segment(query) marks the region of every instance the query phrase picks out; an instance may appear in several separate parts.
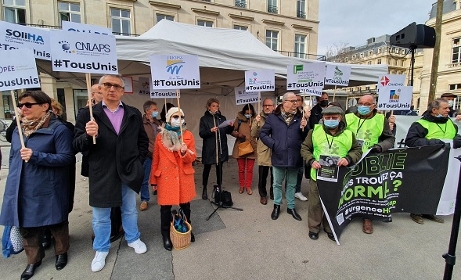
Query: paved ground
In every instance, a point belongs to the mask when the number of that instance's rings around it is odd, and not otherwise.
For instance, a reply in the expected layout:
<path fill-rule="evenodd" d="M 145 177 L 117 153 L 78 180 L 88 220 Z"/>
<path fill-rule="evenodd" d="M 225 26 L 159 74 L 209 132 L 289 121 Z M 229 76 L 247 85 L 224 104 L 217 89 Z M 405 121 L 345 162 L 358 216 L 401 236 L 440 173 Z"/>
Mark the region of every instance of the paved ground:
<path fill-rule="evenodd" d="M 452 218 L 447 216 L 443 225 L 428 221 L 422 226 L 411 221 L 408 214 L 395 214 L 392 223 L 375 223 L 375 234 L 366 235 L 361 232 L 361 220 L 353 221 L 341 236 L 341 246 L 337 245 L 321 233 L 318 241 L 311 241 L 307 235 L 307 202 L 298 202 L 296 207 L 304 221 L 298 222 L 286 213 L 286 205 L 282 205 L 282 214 L 276 222 L 270 219 L 272 205 L 261 206 L 256 190 L 253 195 L 238 194 L 236 160 L 231 160 L 224 168 L 224 187 L 232 193 L 235 206 L 243 208 L 242 212 L 229 209 L 221 210 L 208 221 L 204 221 L 213 209 L 209 202 L 197 198 L 192 204 L 192 223 L 197 241 L 188 248 L 169 252 L 163 249 L 159 229 L 159 209 L 153 196 L 149 209 L 139 213 L 139 224 L 143 239 L 149 248 L 145 255 L 136 255 L 124 240 L 113 243 L 106 266 L 101 272 L 91 273 L 90 263 L 94 255 L 91 245 L 91 212 L 88 203 L 88 184 L 83 177 L 77 176 L 76 198 L 74 211 L 70 215 L 71 248 L 67 267 L 61 271 L 55 271 L 53 251 L 49 249 L 42 265 L 38 268 L 33 279 L 186 279 L 383 279 L 442 279 L 445 263 L 441 255 L 447 252 Z M 6 259 L 0 259 L 1 279 L 18 279 L 26 265 L 26 256 L 22 253 Z M 2 195 L 8 170 L 6 164 L 8 148 L 2 147 L 4 158 L 0 175 L 0 195 Z M 201 164 L 196 164 L 197 193 L 201 195 Z M 453 279 L 461 279 L 459 264 L 455 266 Z M 303 182 L 303 192 L 306 193 L 307 182 Z"/>

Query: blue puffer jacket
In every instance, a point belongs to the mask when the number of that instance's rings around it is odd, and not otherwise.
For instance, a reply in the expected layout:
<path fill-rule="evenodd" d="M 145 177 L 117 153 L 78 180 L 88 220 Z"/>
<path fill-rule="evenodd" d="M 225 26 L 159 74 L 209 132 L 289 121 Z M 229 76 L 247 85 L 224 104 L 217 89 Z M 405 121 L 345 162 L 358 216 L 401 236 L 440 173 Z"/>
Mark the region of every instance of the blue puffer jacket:
<path fill-rule="evenodd" d="M 279 105 L 275 111 L 267 117 L 266 121 L 259 135 L 262 142 L 267 146 L 272 149 L 272 155 L 271 157 L 272 165 L 276 167 L 302 167 L 302 158 L 300 153 L 301 145 L 307 134 L 309 129 L 306 127 L 303 131 L 300 127 L 300 125 L 302 114 L 298 112 L 288 126 L 281 114 L 281 106 Z"/>
<path fill-rule="evenodd" d="M 17 128 L 13 131 L 9 163 L 9 173 L 7 179 L 0 218 L 0 224 L 4 225 L 24 227 L 36 227 L 56 224 L 68 220 L 69 186 L 70 172 L 76 172 L 71 169 L 75 161 L 74 151 L 72 147 L 73 132 L 55 117 L 51 117 L 48 126 L 40 128 L 25 139 L 25 146 L 33 150 L 33 155 L 27 163 L 22 160 L 20 156 L 21 145 Z"/>

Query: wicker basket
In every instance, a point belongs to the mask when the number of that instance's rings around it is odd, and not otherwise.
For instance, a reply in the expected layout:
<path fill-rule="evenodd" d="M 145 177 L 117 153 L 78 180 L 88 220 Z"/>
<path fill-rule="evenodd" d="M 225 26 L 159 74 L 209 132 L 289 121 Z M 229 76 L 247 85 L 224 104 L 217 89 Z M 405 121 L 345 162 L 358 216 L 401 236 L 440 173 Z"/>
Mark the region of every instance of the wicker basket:
<path fill-rule="evenodd" d="M 186 248 L 190 245 L 191 241 L 191 236 L 192 226 L 186 220 L 185 222 L 189 230 L 187 232 L 183 233 L 177 231 L 174 227 L 173 223 L 170 224 L 170 237 L 173 247 L 178 250 Z"/>

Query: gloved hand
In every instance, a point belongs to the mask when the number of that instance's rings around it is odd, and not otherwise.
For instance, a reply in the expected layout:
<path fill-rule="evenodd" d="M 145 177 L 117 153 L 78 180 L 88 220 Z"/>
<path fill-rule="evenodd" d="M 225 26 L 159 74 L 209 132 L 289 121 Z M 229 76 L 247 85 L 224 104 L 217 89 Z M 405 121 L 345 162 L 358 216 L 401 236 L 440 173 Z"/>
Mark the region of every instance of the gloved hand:
<path fill-rule="evenodd" d="M 456 135 L 453 140 L 453 148 L 456 149 L 461 147 L 461 135 Z"/>
<path fill-rule="evenodd" d="M 382 147 L 378 145 L 374 145 L 373 147 L 372 145 L 371 152 L 381 153 L 382 151 Z"/>

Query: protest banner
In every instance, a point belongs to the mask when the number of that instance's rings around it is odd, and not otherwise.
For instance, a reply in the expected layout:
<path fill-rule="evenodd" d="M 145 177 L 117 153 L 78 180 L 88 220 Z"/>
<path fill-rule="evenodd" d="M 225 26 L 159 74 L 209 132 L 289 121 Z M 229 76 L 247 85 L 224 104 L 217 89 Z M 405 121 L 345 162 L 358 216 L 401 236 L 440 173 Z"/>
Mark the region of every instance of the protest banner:
<path fill-rule="evenodd" d="M 383 87 L 399 87 L 404 86 L 405 80 L 405 75 L 402 75 L 390 74 L 388 75 L 384 75 L 379 77 L 378 84 L 377 83 L 378 89 L 379 90 Z"/>
<path fill-rule="evenodd" d="M 275 91 L 275 74 L 274 70 L 258 69 L 250 70 L 245 71 L 245 90 L 248 92 Z"/>
<path fill-rule="evenodd" d="M 304 88 L 299 90 L 302 96 L 316 96 L 321 97 L 322 95 L 322 89 L 324 88 Z"/>
<path fill-rule="evenodd" d="M 444 145 L 435 145 L 415 148 L 393 149 L 379 154 L 369 153 L 352 169 L 344 167 L 339 168 L 338 181 L 336 182 L 317 180 L 319 192 L 323 206 L 329 219 L 330 224 L 338 239 L 351 220 L 357 217 L 392 222 L 391 213 L 400 212 L 436 214 L 444 183 L 449 162 L 449 156 L 450 148 Z M 447 180 L 457 179 L 447 177 Z"/>
<path fill-rule="evenodd" d="M 378 93 L 378 99 L 377 110 L 390 110 L 392 111 L 397 110 L 409 110 L 411 106 L 412 101 L 413 87 L 411 86 L 387 86 L 385 87 L 381 87 Z"/>
<path fill-rule="evenodd" d="M 154 55 L 150 57 L 150 64 L 152 79 L 152 89 L 174 89 L 172 90 L 200 88 L 200 74 L 198 60 L 198 56 L 194 55 Z"/>
<path fill-rule="evenodd" d="M 15 114 L 16 123 L 18 128 L 21 128 L 20 119 L 15 101 L 14 90 L 40 87 L 40 83 L 33 50 L 28 48 L 22 48 L 18 49 L 12 49 L 3 52 L 3 56 L 0 62 L 0 91 L 10 91 L 13 105 L 13 110 Z M 25 148 L 24 140 L 22 132 L 22 129 L 18 129 L 18 131 L 22 148 Z"/>
<path fill-rule="evenodd" d="M 295 90 L 308 88 L 310 89 L 314 88 L 319 89 L 323 89 L 324 85 L 325 73 L 325 62 L 317 62 L 315 63 L 307 63 L 287 66 L 287 90 Z"/>
<path fill-rule="evenodd" d="M 344 86 L 348 86 L 351 72 L 351 66 L 344 64 L 340 64 L 328 63 L 327 65 L 326 63 L 325 84 L 327 85 Z"/>
<path fill-rule="evenodd" d="M 61 22 L 62 30 L 67 31 L 79 32 L 84 33 L 90 34 L 105 35 L 112 35 L 112 30 L 109 28 L 93 25 L 78 23 L 67 21 L 63 21 Z"/>
<path fill-rule="evenodd" d="M 234 88 L 234 89 L 236 105 L 242 105 L 252 103 L 260 102 L 260 96 L 259 92 L 249 92 L 245 90 L 245 87 L 238 87 Z"/>
<path fill-rule="evenodd" d="M 0 21 L 0 51 L 2 51 L 20 48 L 28 48 L 33 50 L 35 58 L 45 60 L 51 60 L 51 47 L 50 40 L 49 31 L 43 29 L 15 24 L 3 21 Z M 6 55 L 3 53 L 2 57 Z"/>

